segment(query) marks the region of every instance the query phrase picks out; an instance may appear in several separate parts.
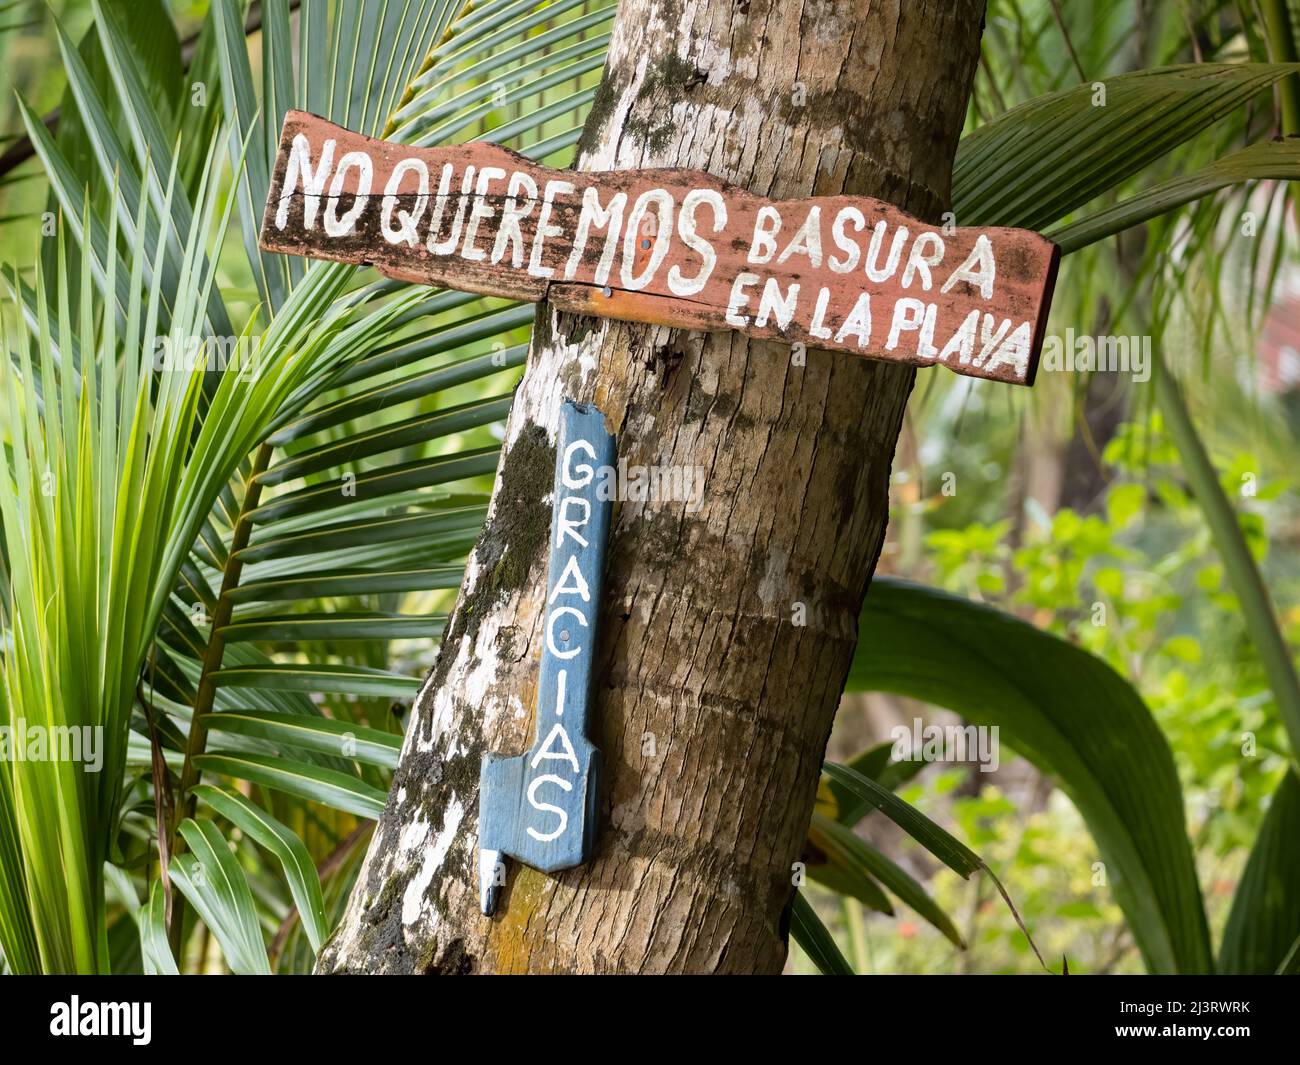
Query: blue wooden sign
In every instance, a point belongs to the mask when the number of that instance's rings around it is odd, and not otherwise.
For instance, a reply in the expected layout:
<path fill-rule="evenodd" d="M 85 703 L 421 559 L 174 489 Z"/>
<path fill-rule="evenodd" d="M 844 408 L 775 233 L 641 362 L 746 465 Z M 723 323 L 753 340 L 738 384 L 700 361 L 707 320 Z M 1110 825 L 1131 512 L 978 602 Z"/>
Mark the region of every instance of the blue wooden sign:
<path fill-rule="evenodd" d="M 526 754 L 514 758 L 488 753 L 482 764 L 480 780 L 479 870 L 481 907 L 485 914 L 493 914 L 503 881 L 508 856 L 547 873 L 579 865 L 589 858 L 594 844 L 601 755 L 588 738 L 597 622 L 612 500 L 598 498 L 603 468 L 615 466 L 615 440 L 605 429 L 604 417 L 594 406 L 565 401 L 562 407 L 556 463 L 547 586 L 534 744 Z"/>

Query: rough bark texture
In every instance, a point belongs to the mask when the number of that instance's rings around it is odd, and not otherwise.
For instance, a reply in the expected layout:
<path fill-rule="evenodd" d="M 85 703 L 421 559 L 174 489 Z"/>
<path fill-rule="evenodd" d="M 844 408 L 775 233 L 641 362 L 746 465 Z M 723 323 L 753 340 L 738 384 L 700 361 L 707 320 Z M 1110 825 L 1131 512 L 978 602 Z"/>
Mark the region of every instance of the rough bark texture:
<path fill-rule="evenodd" d="M 814 350 L 801 366 L 787 345 L 562 315 L 543 305 L 510 421 L 490 519 L 472 558 L 439 658 L 417 702 L 396 780 L 342 925 L 320 959 L 321 970 L 458 973 L 516 971 L 775 972 L 783 965 L 793 866 L 802 851 L 825 744 L 854 648 L 858 611 L 884 536 L 889 471 L 913 370 Z M 584 170 L 689 165 L 774 199 L 849 193 L 875 196 L 934 221 L 947 206 L 951 165 L 978 54 L 983 0 L 804 1 L 624 0 L 578 162 Z M 604 750 L 607 776 L 596 860 L 552 878 L 514 865 L 496 917 L 479 916 L 476 879 L 477 784 L 483 751 L 521 752 L 532 738 L 555 419 L 565 396 L 600 405 L 629 463 L 705 467 L 703 504 L 623 502 L 614 519 L 598 650 L 597 744 Z"/>

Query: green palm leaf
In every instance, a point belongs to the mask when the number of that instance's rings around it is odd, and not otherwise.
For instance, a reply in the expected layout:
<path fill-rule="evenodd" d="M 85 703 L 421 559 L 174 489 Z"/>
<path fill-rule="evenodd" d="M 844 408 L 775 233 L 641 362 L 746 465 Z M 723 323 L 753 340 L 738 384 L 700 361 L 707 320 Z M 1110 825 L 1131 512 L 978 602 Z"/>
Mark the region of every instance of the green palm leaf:
<path fill-rule="evenodd" d="M 224 817 L 258 844 L 272 853 L 280 862 L 313 951 L 318 951 L 328 934 L 324 911 L 324 905 L 318 874 L 307 850 L 300 838 L 279 821 L 238 793 L 201 784 L 195 792 L 213 811 Z"/>
<path fill-rule="evenodd" d="M 212 822 L 186 819 L 179 829 L 190 849 L 190 854 L 172 859 L 169 868 L 171 881 L 190 902 L 216 938 L 232 971 L 244 975 L 270 975 L 270 969 L 251 892 L 245 874 L 236 861 L 226 840 Z"/>
<path fill-rule="evenodd" d="M 196 755 L 193 759 L 199 769 L 244 780 L 365 818 L 377 818 L 382 811 L 386 800 L 386 793 L 346 773 L 277 756 L 224 753 Z"/>
<path fill-rule="evenodd" d="M 1294 64 L 1198 64 L 1140 71 L 1105 80 L 1104 104 L 1092 85 L 1082 85 L 1035 99 L 1002 114 L 961 139 L 953 170 L 953 210 L 961 225 L 1007 225 L 1041 230 L 1143 170 L 1299 68 Z"/>
<path fill-rule="evenodd" d="M 180 175 L 216 175 L 221 156 L 192 138 L 210 117 L 164 113 L 119 12 L 106 1 L 93 8 L 106 77 L 94 77 L 63 38 L 75 117 L 86 123 L 91 171 L 78 169 L 31 111 L 23 112 L 80 254 L 73 302 L 60 278 L 10 279 L 18 314 L 6 318 L 5 423 L 21 427 L 0 503 L 10 561 L 40 580 L 13 588 L 14 617 L 24 634 L 6 650 L 6 715 L 49 704 L 107 726 L 106 771 L 94 782 L 36 771 L 21 793 L 63 795 L 39 804 L 59 819 L 33 817 L 16 791 L 0 790 L 0 940 L 14 969 L 100 969 L 101 870 L 127 759 L 126 723 L 147 727 L 133 706 L 141 693 L 155 709 L 164 764 L 180 766 L 182 792 L 205 771 L 251 781 L 284 801 L 321 803 L 352 816 L 376 816 L 397 737 L 363 720 L 418 689 L 417 671 L 392 668 L 392 642 L 419 638 L 425 665 L 485 506 L 480 493 L 496 464 L 495 430 L 508 408 L 508 390 L 524 357 L 531 309 L 371 280 L 361 269 L 262 256 L 254 242 L 281 113 L 301 104 L 365 132 L 393 134 L 396 110 L 431 137 L 484 134 L 553 153 L 577 134 L 571 100 L 596 82 L 610 8 L 593 18 L 572 4 L 344 3 L 303 0 L 295 39 L 285 0 L 264 4 L 261 75 L 252 74 L 239 4 L 218 0 L 196 45 L 196 70 L 219 72 L 220 96 L 207 114 L 224 112 L 236 183 L 229 201 Z M 154 342 L 234 332 L 254 347 L 258 359 L 242 373 L 152 372 Z M 212 275 L 228 209 L 236 216 L 258 302 L 236 330 Z M 291 718 L 336 724 L 358 737 L 357 758 L 337 758 L 324 748 L 326 729 L 295 728 Z M 215 731 L 215 751 L 206 755 L 207 718 L 234 709 L 279 716 Z M 510 99 L 484 114 L 481 83 L 507 76 Z M 81 195 L 83 178 L 118 188 L 100 204 Z M 172 841 L 180 850 L 201 837 L 178 816 Z M 38 612 L 51 580 L 62 590 L 55 614 Z M 43 498 L 39 482 L 48 466 L 65 491 Z M 71 656 L 52 673 L 41 657 L 56 647 Z M 47 693 L 51 675 L 78 690 Z M 253 956 L 223 943 L 246 970 Z M 124 100 L 120 122 L 105 96 Z M 337 490 L 355 471 L 355 494 Z M 96 397 L 128 396 L 120 408 Z M 83 318 L 60 309 L 76 301 Z"/>

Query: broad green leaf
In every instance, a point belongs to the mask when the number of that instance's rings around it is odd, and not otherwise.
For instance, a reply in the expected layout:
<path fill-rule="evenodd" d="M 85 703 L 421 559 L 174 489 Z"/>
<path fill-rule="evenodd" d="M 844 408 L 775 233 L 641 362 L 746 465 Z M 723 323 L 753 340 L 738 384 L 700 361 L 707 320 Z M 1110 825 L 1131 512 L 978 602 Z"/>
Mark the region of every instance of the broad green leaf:
<path fill-rule="evenodd" d="M 1243 875 L 1237 887 L 1219 953 L 1218 971 L 1229 974 L 1271 974 L 1295 963 L 1291 945 L 1300 941 L 1300 781 L 1294 768 L 1289 766 L 1272 798 Z"/>
<path fill-rule="evenodd" d="M 1106 664 L 1074 646 L 998 611 L 909 583 L 881 578 L 872 583 L 861 618 L 858 649 L 849 680 L 849 689 L 891 691 L 953 710 L 974 723 L 999 727 L 1001 739 L 1059 782 L 1076 804 L 1096 842 L 1111 885 L 1150 971 L 1200 973 L 1212 969 L 1209 938 L 1186 831 L 1181 789 L 1166 740 L 1137 693 Z"/>

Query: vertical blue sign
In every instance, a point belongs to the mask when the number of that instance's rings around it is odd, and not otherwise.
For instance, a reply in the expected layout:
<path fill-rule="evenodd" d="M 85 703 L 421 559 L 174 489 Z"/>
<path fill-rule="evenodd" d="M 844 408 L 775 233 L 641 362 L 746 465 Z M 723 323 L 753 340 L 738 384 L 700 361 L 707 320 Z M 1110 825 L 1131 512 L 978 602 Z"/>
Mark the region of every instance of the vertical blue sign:
<path fill-rule="evenodd" d="M 589 859 L 594 843 L 601 754 L 588 739 L 597 623 L 612 500 L 599 498 L 598 487 L 607 481 L 601 469 L 615 467 L 615 440 L 605 429 L 604 416 L 594 406 L 565 401 L 562 408 L 557 451 L 547 584 L 534 745 L 519 758 L 487 754 L 480 770 L 479 872 L 482 912 L 492 914 L 504 879 L 504 858 L 511 857 L 546 873 L 573 867 Z"/>

